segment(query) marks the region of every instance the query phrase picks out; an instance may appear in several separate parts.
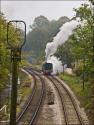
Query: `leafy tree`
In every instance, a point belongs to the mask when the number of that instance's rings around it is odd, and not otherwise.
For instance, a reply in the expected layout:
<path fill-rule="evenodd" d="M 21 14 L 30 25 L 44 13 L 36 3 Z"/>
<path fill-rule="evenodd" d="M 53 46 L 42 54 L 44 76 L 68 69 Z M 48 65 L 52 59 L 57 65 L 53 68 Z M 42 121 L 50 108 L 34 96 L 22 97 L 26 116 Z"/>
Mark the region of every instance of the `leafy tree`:
<path fill-rule="evenodd" d="M 65 44 L 59 47 L 55 55 L 61 60 L 63 64 L 67 64 L 67 67 L 71 67 L 71 65 L 73 58 L 70 48 L 71 45 L 67 42 Z"/>
<path fill-rule="evenodd" d="M 47 26 L 49 22 L 47 18 L 41 15 L 37 17 L 36 17 L 32 26 L 30 26 L 32 29 L 44 27 L 46 24 Z"/>
<path fill-rule="evenodd" d="M 7 60 L 8 58 L 7 59 L 8 50 L 6 48 L 6 30 L 7 32 L 6 28 L 7 22 L 5 18 L 3 13 L 0 13 L 0 91 L 2 87 L 3 88 L 4 87 L 6 82 L 7 82 L 8 70 L 8 66 L 9 62 L 8 64 L 9 61 Z"/>
<path fill-rule="evenodd" d="M 84 45 L 83 44 L 84 52 L 84 56 L 88 56 L 86 58 L 86 62 L 85 71 L 86 69 L 88 73 L 89 72 L 90 76 L 89 74 L 89 80 L 91 84 L 90 85 L 92 94 L 91 99 L 91 104 L 92 104 L 91 106 L 92 110 L 90 110 L 90 114 L 93 122 L 94 124 L 94 118 L 93 120 L 94 113 L 94 109 L 93 111 L 94 107 L 94 0 L 90 0 L 92 5 L 92 8 L 89 6 L 85 4 L 81 7 L 75 10 L 78 15 L 82 20 L 86 20 L 87 22 L 85 27 L 84 28 L 80 28 L 82 29 L 81 32 L 82 35 L 81 35 L 84 39 L 82 41 Z"/>
<path fill-rule="evenodd" d="M 4 88 L 9 81 L 8 79 L 9 77 L 10 63 L 10 50 L 8 49 L 7 40 L 7 23 L 8 23 L 6 19 L 4 14 L 0 12 L 0 90 Z M 14 34 L 11 38 L 11 42 L 13 42 L 13 44 L 17 43 L 17 41 L 20 37 L 20 34 L 19 36 L 16 32 L 15 35 Z M 10 34 L 13 34 L 15 30 L 15 28 L 12 24 L 11 27 Z"/>

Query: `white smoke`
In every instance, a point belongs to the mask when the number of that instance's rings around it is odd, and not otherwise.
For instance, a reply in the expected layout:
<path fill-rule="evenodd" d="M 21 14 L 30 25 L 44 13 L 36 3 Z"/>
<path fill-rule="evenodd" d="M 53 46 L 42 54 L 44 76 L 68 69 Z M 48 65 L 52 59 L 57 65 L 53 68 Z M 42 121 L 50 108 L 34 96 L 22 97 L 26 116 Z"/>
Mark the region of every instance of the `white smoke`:
<path fill-rule="evenodd" d="M 65 23 L 62 27 L 61 25 L 60 31 L 54 38 L 52 42 L 48 43 L 47 43 L 45 51 L 46 53 L 46 57 L 47 59 L 57 51 L 58 46 L 60 46 L 65 43 L 68 39 L 70 35 L 72 35 L 74 29 L 80 24 L 81 24 L 81 22 L 74 20 L 73 20 L 70 22 Z"/>
<path fill-rule="evenodd" d="M 62 64 L 60 60 L 53 56 L 54 54 L 57 50 L 57 48 L 63 44 L 68 40 L 69 36 L 71 36 L 73 33 L 73 31 L 77 26 L 82 24 L 82 22 L 77 20 L 73 20 L 69 22 L 68 22 L 61 26 L 59 33 L 55 36 L 52 42 L 48 43 L 47 43 L 45 51 L 46 53 L 46 60 L 47 62 L 51 62 L 53 65 L 53 73 L 56 74 L 57 74 L 57 71 L 59 73 L 63 71 Z"/>

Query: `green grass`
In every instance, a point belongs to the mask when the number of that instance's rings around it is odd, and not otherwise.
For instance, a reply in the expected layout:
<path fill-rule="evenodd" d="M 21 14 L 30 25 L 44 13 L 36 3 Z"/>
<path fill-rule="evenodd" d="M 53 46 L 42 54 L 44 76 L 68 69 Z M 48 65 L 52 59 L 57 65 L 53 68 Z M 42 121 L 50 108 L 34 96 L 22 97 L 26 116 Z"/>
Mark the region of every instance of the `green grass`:
<path fill-rule="evenodd" d="M 21 104 L 25 102 L 30 94 L 31 92 L 31 88 L 29 87 L 21 87 L 19 91 L 18 95 L 21 99 L 21 103 L 18 105 L 17 106 L 17 112 L 20 112 L 21 108 Z"/>
<path fill-rule="evenodd" d="M 23 87 L 20 89 L 20 92 L 19 97 L 20 95 L 23 99 L 24 98 L 23 100 L 25 100 L 26 97 L 31 93 L 31 88 Z"/>
<path fill-rule="evenodd" d="M 18 113 L 21 109 L 21 104 L 25 102 L 28 98 L 28 97 L 30 94 L 32 90 L 30 86 L 31 86 L 31 84 L 32 78 L 31 78 L 24 73 L 22 72 L 21 71 L 20 76 L 21 80 L 22 78 L 21 83 L 18 87 L 18 97 L 22 98 L 21 99 L 21 103 L 17 105 L 17 111 Z M 28 87 L 25 85 L 30 85 Z"/>

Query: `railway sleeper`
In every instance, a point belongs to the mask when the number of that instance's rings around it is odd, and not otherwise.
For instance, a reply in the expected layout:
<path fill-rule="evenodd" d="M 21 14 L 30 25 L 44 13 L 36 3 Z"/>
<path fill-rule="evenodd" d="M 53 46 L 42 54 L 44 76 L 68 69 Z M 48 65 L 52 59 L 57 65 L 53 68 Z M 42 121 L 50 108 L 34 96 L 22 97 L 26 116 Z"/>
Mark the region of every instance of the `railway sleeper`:
<path fill-rule="evenodd" d="M 53 91 L 50 89 L 47 91 L 47 95 L 48 105 L 53 105 L 54 103 L 55 98 L 54 95 Z"/>

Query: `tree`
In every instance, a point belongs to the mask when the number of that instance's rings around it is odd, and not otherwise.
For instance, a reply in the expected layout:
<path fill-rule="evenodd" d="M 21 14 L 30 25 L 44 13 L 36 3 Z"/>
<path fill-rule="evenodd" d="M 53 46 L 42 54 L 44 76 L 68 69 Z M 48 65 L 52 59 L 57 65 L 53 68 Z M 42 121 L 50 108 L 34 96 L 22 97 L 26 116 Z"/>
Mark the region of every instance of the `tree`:
<path fill-rule="evenodd" d="M 38 28 L 44 27 L 42 26 L 48 25 L 49 22 L 47 18 L 41 15 L 37 17 L 36 17 L 32 26 L 29 26 L 33 29 Z"/>
<path fill-rule="evenodd" d="M 0 12 L 0 90 L 4 88 L 9 81 L 8 79 L 9 75 L 8 77 L 9 72 L 10 68 L 9 70 L 10 66 L 10 50 L 6 48 L 8 48 L 7 41 L 7 25 L 8 21 L 6 19 L 4 14 Z M 18 37 L 19 37 L 17 33 L 16 32 L 15 36 L 12 36 L 12 40 L 10 41 L 15 42 L 13 41 L 17 42 Z M 11 27 L 10 34 L 14 33 L 12 32 L 15 31 L 15 28 L 12 24 Z"/>
<path fill-rule="evenodd" d="M 71 47 L 70 48 L 71 44 L 70 46 L 69 42 L 66 42 L 66 43 L 59 47 L 56 53 L 55 54 L 62 62 L 62 64 L 67 64 L 67 67 L 71 67 L 71 64 L 73 60 L 73 57 L 70 49 Z"/>

